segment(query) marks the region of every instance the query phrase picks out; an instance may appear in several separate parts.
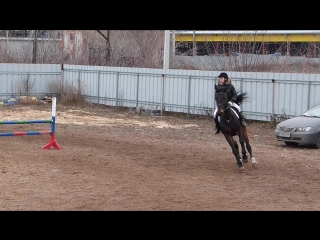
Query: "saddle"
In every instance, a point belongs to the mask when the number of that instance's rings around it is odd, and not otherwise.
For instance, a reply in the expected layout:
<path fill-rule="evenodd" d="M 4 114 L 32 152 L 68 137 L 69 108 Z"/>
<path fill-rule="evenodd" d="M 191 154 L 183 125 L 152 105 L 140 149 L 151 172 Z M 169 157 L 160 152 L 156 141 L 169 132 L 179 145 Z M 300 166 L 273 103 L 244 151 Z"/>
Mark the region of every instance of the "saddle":
<path fill-rule="evenodd" d="M 240 118 L 238 113 L 238 109 L 236 107 L 232 106 L 230 106 L 234 113 L 236 114 L 237 118 L 241 119 Z"/>
<path fill-rule="evenodd" d="M 240 119 L 237 108 L 233 107 L 235 106 L 230 106 L 231 109 L 235 114 L 238 119 Z M 217 113 L 217 118 L 220 124 L 220 114 Z"/>

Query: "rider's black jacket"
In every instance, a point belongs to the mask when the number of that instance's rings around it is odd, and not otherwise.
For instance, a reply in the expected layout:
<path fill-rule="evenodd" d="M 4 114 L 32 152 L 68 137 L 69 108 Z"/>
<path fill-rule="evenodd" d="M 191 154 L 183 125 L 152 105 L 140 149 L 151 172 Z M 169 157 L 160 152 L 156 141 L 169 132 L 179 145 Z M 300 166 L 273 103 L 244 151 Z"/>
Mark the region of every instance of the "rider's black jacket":
<path fill-rule="evenodd" d="M 216 93 L 223 92 L 223 93 L 227 93 L 228 101 L 232 101 L 234 97 L 236 97 L 237 94 L 235 88 L 233 84 L 232 85 L 230 79 L 229 79 L 222 85 L 220 85 L 218 84 L 216 89 Z"/>

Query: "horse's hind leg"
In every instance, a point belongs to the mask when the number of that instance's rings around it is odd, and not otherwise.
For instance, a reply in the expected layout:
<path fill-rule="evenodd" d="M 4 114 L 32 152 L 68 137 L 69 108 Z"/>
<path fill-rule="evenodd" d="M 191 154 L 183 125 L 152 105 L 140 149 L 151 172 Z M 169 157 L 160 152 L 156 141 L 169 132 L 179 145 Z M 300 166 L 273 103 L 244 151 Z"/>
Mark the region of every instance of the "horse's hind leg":
<path fill-rule="evenodd" d="M 244 163 L 247 163 L 248 161 L 248 157 L 246 153 L 246 148 L 244 144 L 245 141 L 244 136 L 242 128 L 238 133 L 239 137 L 239 141 L 241 146 L 242 154 L 242 159 Z"/>
<path fill-rule="evenodd" d="M 243 134 L 244 140 L 246 144 L 246 147 L 250 155 L 251 162 L 254 167 L 255 165 L 256 167 L 257 163 L 254 156 L 253 155 L 251 146 L 249 142 L 249 138 L 245 127 L 244 127 L 242 132 Z"/>

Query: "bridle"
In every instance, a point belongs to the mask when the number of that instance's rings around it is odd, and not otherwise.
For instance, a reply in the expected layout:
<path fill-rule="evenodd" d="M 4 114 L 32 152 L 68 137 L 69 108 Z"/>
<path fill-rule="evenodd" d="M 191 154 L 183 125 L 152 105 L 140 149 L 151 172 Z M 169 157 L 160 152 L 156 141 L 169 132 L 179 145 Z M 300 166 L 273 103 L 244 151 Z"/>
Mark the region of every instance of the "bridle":
<path fill-rule="evenodd" d="M 227 119 L 223 117 L 222 118 L 223 113 L 231 107 L 230 103 L 229 105 L 228 103 L 228 107 L 224 108 L 220 113 L 220 117 L 228 123 L 230 122 L 232 118 L 232 114 L 230 114 L 230 118 L 228 119 Z M 230 110 L 232 110 L 231 108 Z"/>
<path fill-rule="evenodd" d="M 218 117 L 219 116 L 228 123 L 230 122 L 232 118 L 232 114 L 230 114 L 230 118 L 228 119 L 226 119 L 223 117 L 222 116 L 226 110 L 229 110 L 227 109 L 233 110 L 231 109 L 230 109 L 231 107 L 232 106 L 228 103 L 227 102 L 227 107 L 224 108 L 219 111 L 221 112 L 217 112 Z"/>

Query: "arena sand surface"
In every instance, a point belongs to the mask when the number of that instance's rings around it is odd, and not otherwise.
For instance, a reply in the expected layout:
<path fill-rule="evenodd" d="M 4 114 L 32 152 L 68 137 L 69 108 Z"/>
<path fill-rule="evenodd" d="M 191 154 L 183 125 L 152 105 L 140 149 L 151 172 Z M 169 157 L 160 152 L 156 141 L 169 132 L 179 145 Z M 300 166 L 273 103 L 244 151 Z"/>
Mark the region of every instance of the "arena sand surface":
<path fill-rule="evenodd" d="M 252 167 L 250 161 L 246 163 L 244 172 L 239 172 L 231 149 L 222 134 L 214 135 L 214 124 L 211 118 L 190 118 L 174 116 L 161 116 L 139 115 L 127 110 L 119 110 L 97 107 L 68 107 L 57 104 L 55 140 L 63 149 L 41 149 L 50 141 L 50 135 L 0 137 L 1 150 L 0 173 L 0 210 L 90 210 L 145 210 L 149 211 L 180 210 L 211 211 L 220 210 L 261 211 L 278 210 L 320 210 L 320 163 L 319 150 L 303 146 L 289 147 L 275 140 L 273 127 L 268 123 L 249 122 L 248 131 L 254 155 L 258 163 L 257 167 Z M 51 119 L 51 104 L 42 105 L 28 105 L 0 106 L 0 121 L 17 120 Z M 21 124 L 9 125 L 1 125 L 1 132 L 50 130 L 50 124 Z"/>

